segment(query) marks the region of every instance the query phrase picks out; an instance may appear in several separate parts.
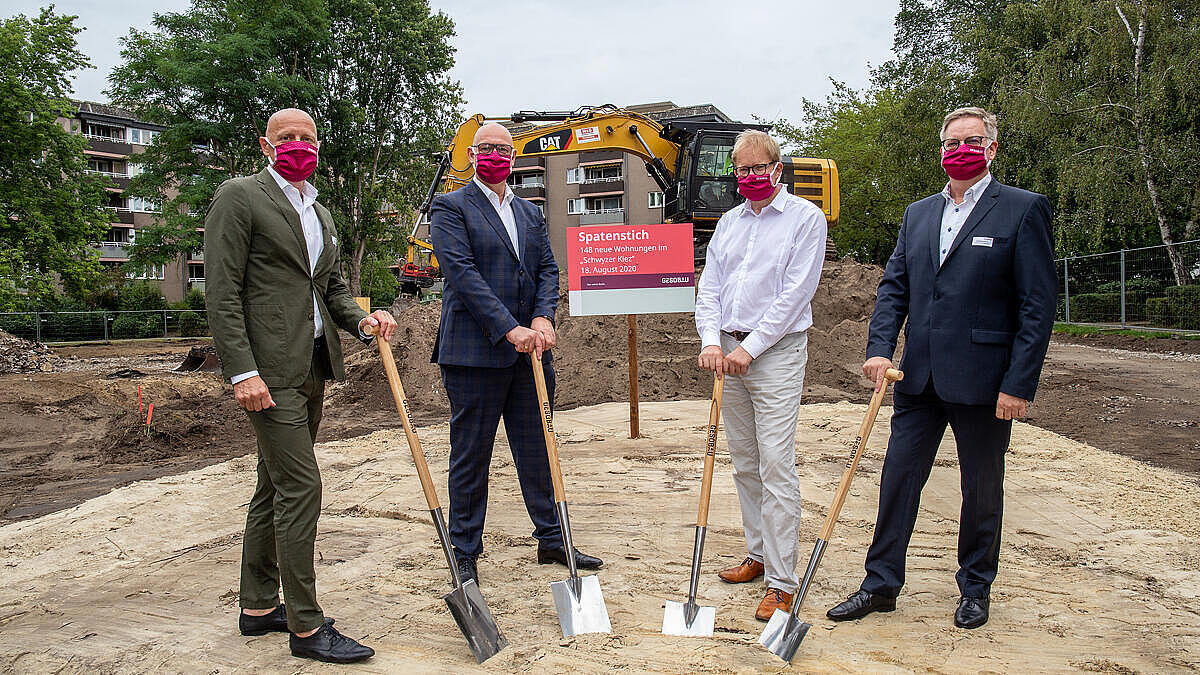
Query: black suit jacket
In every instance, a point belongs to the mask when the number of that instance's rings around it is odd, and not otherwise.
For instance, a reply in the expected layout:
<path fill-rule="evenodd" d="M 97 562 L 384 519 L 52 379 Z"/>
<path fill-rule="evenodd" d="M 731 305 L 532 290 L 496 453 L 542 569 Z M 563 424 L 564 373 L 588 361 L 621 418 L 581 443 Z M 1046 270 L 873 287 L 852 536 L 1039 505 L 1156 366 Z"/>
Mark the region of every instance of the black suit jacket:
<path fill-rule="evenodd" d="M 514 198 L 511 204 L 518 233 L 519 258 L 496 209 L 473 180 L 462 188 L 435 198 L 431 211 L 431 239 L 445 279 L 441 318 L 431 360 L 443 365 L 499 368 L 510 366 L 517 361 L 516 348 L 506 340 L 506 333 L 518 325 L 528 327 L 534 317 L 542 316 L 554 321 L 559 292 L 558 267 L 553 255 L 544 218 L 536 206 L 522 198 Z M 548 363 L 551 355 L 546 350 L 542 359 Z"/>
<path fill-rule="evenodd" d="M 932 378 L 937 395 L 947 402 L 974 405 L 995 405 L 999 391 L 1027 400 L 1033 400 L 1052 329 L 1056 307 L 1057 281 L 1053 263 L 1049 202 L 1043 195 L 1000 184 L 993 178 L 955 239 L 944 263 L 939 265 L 939 241 L 945 198 L 939 193 L 908 205 L 895 247 L 879 287 L 870 327 L 867 356 L 893 357 L 899 332 L 907 317 L 906 345 L 900 366 L 906 377 L 894 386 L 903 393 L 918 395 Z"/>

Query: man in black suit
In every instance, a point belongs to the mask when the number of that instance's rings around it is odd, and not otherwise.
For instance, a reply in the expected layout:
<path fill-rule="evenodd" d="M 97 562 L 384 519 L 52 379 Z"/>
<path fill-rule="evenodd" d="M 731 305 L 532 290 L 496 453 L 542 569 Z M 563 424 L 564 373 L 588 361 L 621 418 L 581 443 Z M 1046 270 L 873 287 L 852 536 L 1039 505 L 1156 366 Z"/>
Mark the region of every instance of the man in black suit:
<path fill-rule="evenodd" d="M 826 614 L 835 621 L 861 618 L 874 611 L 893 611 L 904 580 L 905 559 L 924 487 L 948 422 L 953 431 L 958 453 L 963 498 L 960 519 L 957 581 L 962 594 L 953 620 L 959 628 L 977 628 L 988 621 L 990 587 L 997 575 L 1002 515 L 1004 458 L 1013 420 L 1024 416 L 1035 392 L 1053 324 L 1056 302 L 1056 277 L 1052 259 L 1049 202 L 1041 195 L 998 183 L 988 171 L 997 153 L 996 117 L 981 108 L 961 108 L 946 115 L 941 131 L 942 163 L 950 179 L 944 191 L 913 203 L 906 209 L 896 245 L 881 281 L 870 328 L 864 374 L 880 387 L 906 317 L 906 344 L 901 365 L 906 377 L 895 385 L 891 435 L 882 472 L 877 522 L 865 565 L 867 573 L 860 590 Z"/>

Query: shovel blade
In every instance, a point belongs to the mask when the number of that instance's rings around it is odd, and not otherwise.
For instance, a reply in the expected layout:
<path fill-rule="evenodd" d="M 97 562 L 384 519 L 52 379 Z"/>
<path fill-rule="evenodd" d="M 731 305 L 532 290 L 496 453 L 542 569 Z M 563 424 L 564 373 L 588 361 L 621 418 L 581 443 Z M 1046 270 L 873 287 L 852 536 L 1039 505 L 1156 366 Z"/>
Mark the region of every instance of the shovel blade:
<path fill-rule="evenodd" d="M 662 630 L 662 634 L 690 637 L 711 637 L 714 631 L 715 617 L 715 607 L 698 606 L 695 615 L 689 625 L 685 603 L 667 601 L 665 606 Z"/>
<path fill-rule="evenodd" d="M 794 617 L 791 613 L 776 609 L 759 639 L 760 644 L 785 661 L 790 663 L 809 629 L 812 626 Z"/>
<path fill-rule="evenodd" d="M 468 643 L 478 663 L 482 663 L 506 647 L 508 643 L 501 634 L 474 580 L 469 580 L 443 597 Z"/>
<path fill-rule="evenodd" d="M 578 593 L 572 588 L 571 579 L 550 583 L 563 636 L 568 637 L 585 633 L 611 633 L 611 625 L 597 576 L 591 575 L 578 578 Z"/>

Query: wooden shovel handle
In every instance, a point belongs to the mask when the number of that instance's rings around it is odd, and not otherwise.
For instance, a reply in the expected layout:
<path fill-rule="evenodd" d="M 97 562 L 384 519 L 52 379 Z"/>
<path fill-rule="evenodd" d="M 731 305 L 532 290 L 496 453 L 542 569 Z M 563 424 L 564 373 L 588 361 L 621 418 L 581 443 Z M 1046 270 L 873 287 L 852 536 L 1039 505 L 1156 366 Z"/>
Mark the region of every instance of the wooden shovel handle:
<path fill-rule="evenodd" d="M 399 413 L 427 503 L 430 510 L 437 510 L 440 506 L 427 463 L 413 425 L 408 404 L 389 343 L 379 336 L 377 326 L 368 326 L 364 328 L 364 333 L 376 335 L 376 342 L 396 407 Z"/>
<path fill-rule="evenodd" d="M 566 502 L 565 492 L 553 425 L 552 411 L 548 396 L 543 364 L 534 354 L 530 356 L 539 404 L 539 409 L 554 492 L 556 502 Z"/>
<path fill-rule="evenodd" d="M 850 458 L 843 473 L 840 483 L 820 535 L 821 539 L 828 541 L 846 498 L 856 469 L 865 447 L 886 391 L 889 384 L 903 379 L 904 375 L 900 370 L 886 369 L 884 382 L 874 394 L 870 402 L 857 436 L 852 445 Z"/>
<path fill-rule="evenodd" d="M 714 379 L 712 399 L 706 438 L 706 443 L 699 509 L 697 519 L 697 527 L 703 527 L 707 526 L 718 433 L 724 378 L 715 374 Z"/>

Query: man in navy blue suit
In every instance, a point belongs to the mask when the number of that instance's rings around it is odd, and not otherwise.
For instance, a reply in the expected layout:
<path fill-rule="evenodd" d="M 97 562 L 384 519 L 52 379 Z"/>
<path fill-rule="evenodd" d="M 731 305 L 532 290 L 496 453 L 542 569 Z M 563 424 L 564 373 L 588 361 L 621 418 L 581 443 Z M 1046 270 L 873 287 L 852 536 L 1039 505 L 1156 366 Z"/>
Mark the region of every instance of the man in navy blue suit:
<path fill-rule="evenodd" d="M 887 263 L 871 320 L 864 374 L 881 386 L 906 318 L 906 343 L 901 365 L 906 377 L 895 385 L 891 434 L 882 472 L 877 521 L 865 565 L 867 573 L 859 591 L 826 613 L 834 621 L 857 619 L 876 611 L 891 612 L 904 581 L 906 552 L 914 527 L 921 495 L 948 422 L 953 432 L 959 460 L 962 495 L 958 548 L 960 599 L 953 620 L 959 628 L 977 628 L 988 621 L 991 585 L 997 575 L 1002 517 L 1004 459 L 1013 420 L 1024 416 L 1036 389 L 1053 324 L 1056 302 L 1056 276 L 1053 268 L 1049 202 L 1041 195 L 998 183 L 988 171 L 997 151 L 996 117 L 981 108 L 961 108 L 946 115 L 941 132 L 942 164 L 950 180 L 943 191 L 907 206 L 894 252 Z"/>
<path fill-rule="evenodd" d="M 434 199 L 431 214 L 431 239 L 445 279 L 441 320 L 431 360 L 439 364 L 451 408 L 449 486 L 449 530 L 462 580 L 478 579 L 476 559 L 481 553 L 491 455 L 499 421 L 502 417 L 525 504 L 535 529 L 538 563 L 567 562 L 562 546 L 530 358 L 542 358 L 551 402 L 555 382 L 550 350 L 556 343 L 554 320 L 559 293 L 558 271 L 541 211 L 531 203 L 515 196 L 506 184 L 515 155 L 511 133 L 500 124 L 490 123 L 478 129 L 468 153 L 476 174 L 469 185 Z M 599 559 L 574 551 L 577 567 L 594 570 L 602 564 Z"/>

